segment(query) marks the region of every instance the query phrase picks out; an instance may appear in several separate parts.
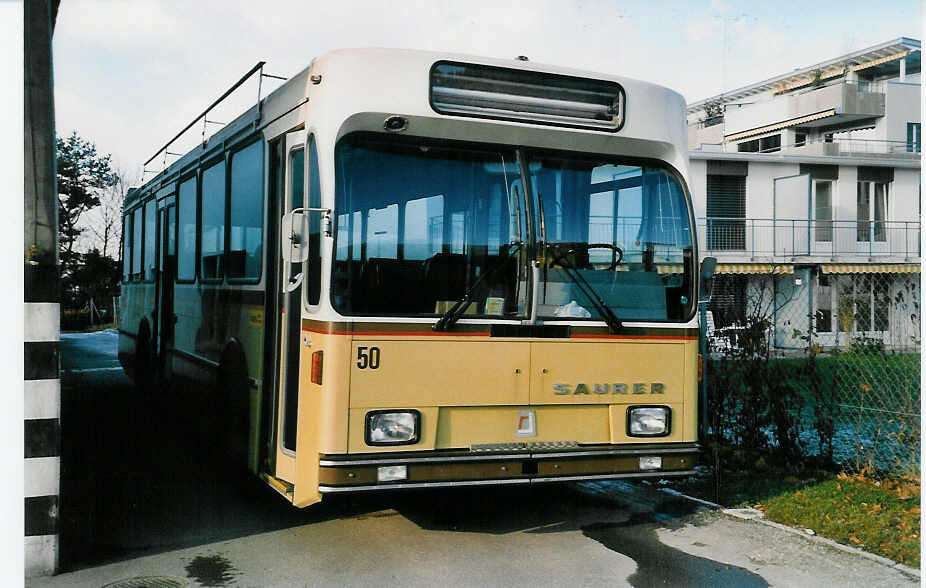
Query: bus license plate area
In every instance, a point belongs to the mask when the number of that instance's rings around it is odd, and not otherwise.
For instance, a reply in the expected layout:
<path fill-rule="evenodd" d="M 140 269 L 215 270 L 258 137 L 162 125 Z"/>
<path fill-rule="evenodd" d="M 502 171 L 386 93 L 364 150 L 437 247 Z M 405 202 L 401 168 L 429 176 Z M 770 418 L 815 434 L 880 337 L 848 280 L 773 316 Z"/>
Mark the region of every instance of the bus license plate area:
<path fill-rule="evenodd" d="M 625 455 L 590 455 L 586 451 L 580 456 L 571 456 L 560 453 L 549 456 L 538 455 L 502 456 L 487 460 L 431 461 L 427 458 L 411 459 L 401 463 L 395 460 L 368 460 L 346 461 L 341 465 L 334 461 L 323 459 L 319 479 L 320 486 L 329 491 L 395 486 L 439 486 L 462 482 L 491 485 L 500 483 L 529 482 L 543 482 L 576 479 L 602 479 L 626 477 L 654 477 L 690 474 L 697 462 L 696 449 L 671 453 L 654 449 L 651 453 L 641 450 Z"/>

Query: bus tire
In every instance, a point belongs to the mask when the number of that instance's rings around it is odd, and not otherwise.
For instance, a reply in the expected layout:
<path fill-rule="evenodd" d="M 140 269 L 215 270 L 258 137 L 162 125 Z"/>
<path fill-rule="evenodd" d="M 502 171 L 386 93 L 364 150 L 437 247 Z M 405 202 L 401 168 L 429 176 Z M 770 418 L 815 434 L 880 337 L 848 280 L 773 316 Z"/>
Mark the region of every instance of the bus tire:
<path fill-rule="evenodd" d="M 134 365 L 134 381 L 138 390 L 144 394 L 150 394 L 154 388 L 154 369 L 150 330 L 146 321 L 142 321 L 139 326 L 136 342 Z"/>
<path fill-rule="evenodd" d="M 219 424 L 217 431 L 226 453 L 235 466 L 247 467 L 250 415 L 250 389 L 246 358 L 240 343 L 232 339 L 226 347 L 221 357 L 217 387 L 217 393 Z"/>

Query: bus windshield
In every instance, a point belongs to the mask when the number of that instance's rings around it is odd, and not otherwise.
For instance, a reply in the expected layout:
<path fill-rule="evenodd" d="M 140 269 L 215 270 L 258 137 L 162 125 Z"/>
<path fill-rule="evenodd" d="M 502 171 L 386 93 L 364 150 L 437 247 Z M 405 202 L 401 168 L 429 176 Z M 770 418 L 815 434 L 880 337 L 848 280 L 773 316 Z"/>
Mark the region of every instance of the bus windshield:
<path fill-rule="evenodd" d="M 636 165 L 625 165 L 594 159 L 536 156 L 531 158 L 530 181 L 534 205 L 541 220 L 538 238 L 543 242 L 541 287 L 537 293 L 539 318 L 601 318 L 604 305 L 620 320 L 681 320 L 689 315 L 691 308 L 692 235 L 684 192 L 677 180 L 664 168 Z"/>
<path fill-rule="evenodd" d="M 377 136 L 348 136 L 338 144 L 336 155 L 337 176 L 335 250 L 331 290 L 333 305 L 341 314 L 359 316 L 440 316 L 464 298 L 469 298 L 464 315 L 524 319 L 533 313 L 543 321 L 601 319 L 604 304 L 621 320 L 680 321 L 690 316 L 694 294 L 690 214 L 683 188 L 667 169 L 596 159 L 570 158 L 522 150 L 520 166 L 517 147 L 459 147 L 437 144 L 400 142 Z"/>

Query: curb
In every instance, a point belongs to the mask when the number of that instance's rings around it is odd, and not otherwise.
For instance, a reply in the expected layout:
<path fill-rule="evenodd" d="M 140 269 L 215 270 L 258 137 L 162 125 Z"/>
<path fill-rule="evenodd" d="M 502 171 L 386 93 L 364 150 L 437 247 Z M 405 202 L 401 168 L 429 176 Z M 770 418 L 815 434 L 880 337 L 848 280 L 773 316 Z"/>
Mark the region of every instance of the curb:
<path fill-rule="evenodd" d="M 805 531 L 791 527 L 766 519 L 763 512 L 752 508 L 737 509 L 725 508 L 718 504 L 687 495 L 676 490 L 668 488 L 660 488 L 659 490 L 665 493 L 694 502 L 711 509 L 720 511 L 728 516 L 742 520 L 754 521 L 761 524 L 782 530 L 791 534 L 803 537 L 807 540 L 817 543 L 876 562 L 899 571 L 916 579 L 921 579 L 921 571 L 881 556 L 876 555 L 857 548 L 842 544 L 828 538 L 809 534 Z"/>

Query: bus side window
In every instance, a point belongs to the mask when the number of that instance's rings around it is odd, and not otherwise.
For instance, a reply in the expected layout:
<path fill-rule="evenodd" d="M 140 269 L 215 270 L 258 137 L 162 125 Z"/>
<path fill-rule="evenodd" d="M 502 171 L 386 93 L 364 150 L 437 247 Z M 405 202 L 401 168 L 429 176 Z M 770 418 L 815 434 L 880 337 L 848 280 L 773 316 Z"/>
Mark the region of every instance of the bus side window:
<path fill-rule="evenodd" d="M 202 175 L 201 184 L 201 195 L 200 256 L 201 265 L 200 272 L 201 277 L 207 279 L 221 279 L 224 274 L 224 267 L 223 260 L 225 236 L 225 161 L 222 160 L 205 170 Z"/>
<path fill-rule="evenodd" d="M 143 279 L 148 280 L 153 280 L 155 272 L 156 218 L 156 200 L 153 199 L 145 204 L 144 211 L 145 222 L 144 231 L 144 272 Z"/>
<path fill-rule="evenodd" d="M 142 260 L 142 234 L 143 222 L 142 218 L 143 208 L 139 207 L 134 210 L 133 217 L 132 248 L 132 280 L 138 280 L 143 277 Z"/>
<path fill-rule="evenodd" d="M 259 279 L 261 273 L 262 251 L 263 199 L 262 172 L 262 142 L 258 141 L 233 154 L 231 159 L 230 182 L 230 245 L 227 257 L 226 275 L 230 278 L 238 278 Z"/>
<path fill-rule="evenodd" d="M 123 237 L 123 277 L 124 281 L 129 281 L 131 278 L 131 265 L 132 255 L 131 240 L 129 237 L 132 233 L 132 214 L 127 214 L 124 218 Z"/>
<path fill-rule="evenodd" d="M 194 281 L 196 262 L 195 258 L 196 236 L 196 176 L 194 175 L 181 183 L 178 192 L 178 207 L 179 241 L 177 267 L 177 281 Z"/>
<path fill-rule="evenodd" d="M 317 213 L 310 213 L 309 218 L 309 252 L 307 262 L 307 300 L 309 305 L 317 305 L 320 299 L 321 283 L 321 245 L 320 232 L 321 216 Z M 308 207 L 313 208 L 321 208 L 321 200 L 318 158 L 314 135 L 309 137 L 309 198 Z"/>

